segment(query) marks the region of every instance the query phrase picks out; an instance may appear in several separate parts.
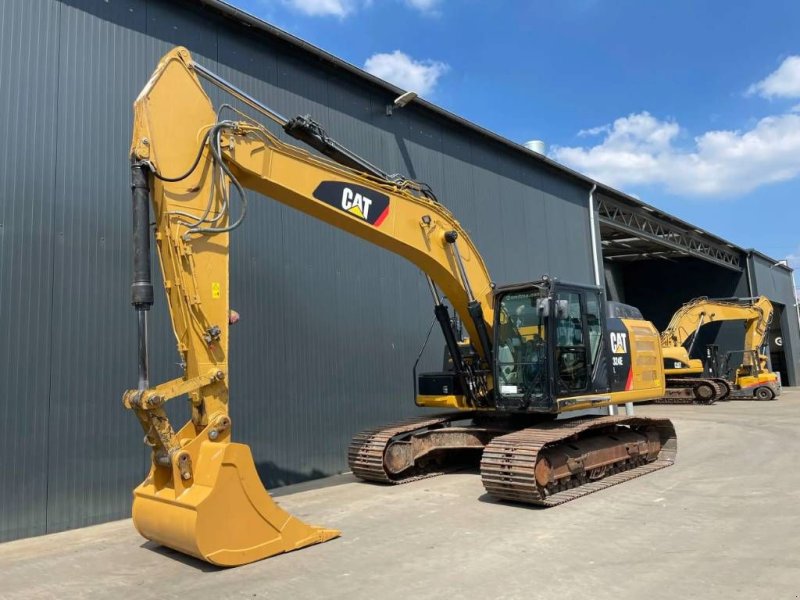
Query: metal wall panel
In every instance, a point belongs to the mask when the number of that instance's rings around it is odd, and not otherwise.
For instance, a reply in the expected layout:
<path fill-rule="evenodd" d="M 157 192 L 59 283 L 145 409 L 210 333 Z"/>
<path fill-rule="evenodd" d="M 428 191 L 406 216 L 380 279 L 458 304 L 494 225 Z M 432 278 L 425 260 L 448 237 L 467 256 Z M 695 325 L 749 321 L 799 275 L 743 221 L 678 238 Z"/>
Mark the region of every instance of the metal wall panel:
<path fill-rule="evenodd" d="M 330 448 L 345 448 L 352 425 L 369 414 L 375 423 L 398 415 L 384 399 L 396 395 L 393 383 L 382 382 L 395 368 L 384 351 L 367 356 L 379 343 L 399 343 L 396 333 L 383 334 L 372 326 L 387 320 L 399 323 L 395 316 L 383 314 L 392 309 L 397 293 L 391 293 L 386 303 L 375 302 L 376 293 L 383 285 L 396 286 L 395 267 L 409 268 L 397 258 L 297 212 L 261 198 L 254 198 L 248 222 L 234 239 L 232 250 L 232 303 L 244 316 L 243 325 L 233 329 L 231 380 L 234 414 L 265 414 L 264 419 L 249 419 L 237 429 L 238 435 L 252 445 L 262 477 L 270 487 L 342 470 L 342 456 Z M 362 120 L 370 108 L 370 95 L 348 94 L 346 89 L 333 87 L 336 99 L 329 107 L 312 99 L 326 99 L 331 93 L 324 71 L 312 78 L 295 58 L 277 61 L 274 48 L 242 45 L 249 40 L 223 32 L 220 47 L 221 74 L 287 115 L 309 112 L 329 127 L 349 132 L 347 144 L 363 153 L 362 143 L 371 141 Z M 254 373 L 263 373 L 266 364 L 275 369 L 269 387 Z M 258 330 L 245 325 L 253 322 Z"/>
<path fill-rule="evenodd" d="M 128 308 L 130 257 L 128 249 L 130 199 L 128 191 L 127 148 L 119 142 L 130 135 L 131 98 L 139 92 L 138 79 L 147 74 L 136 62 L 148 54 L 145 37 L 68 5 L 60 5 L 58 54 L 61 58 L 58 76 L 55 177 L 57 193 L 54 223 L 54 268 L 51 348 L 53 359 L 51 369 L 52 389 L 48 419 L 51 442 L 48 455 L 48 532 L 124 516 L 131 489 L 145 470 L 140 431 L 125 425 L 126 415 L 121 403 L 120 383 L 133 380 L 136 350 L 123 341 L 135 336 L 135 324 Z M 108 3 L 107 10 L 120 13 L 136 27 L 144 28 L 146 12 L 140 2 Z"/>
<path fill-rule="evenodd" d="M 747 260 L 754 294 L 767 296 L 771 301 L 781 304 L 783 308 L 780 312 L 780 324 L 783 345 L 782 349 L 786 357 L 788 381 L 783 384 L 794 385 L 800 385 L 800 324 L 796 305 L 797 301 L 792 277 L 792 273 L 761 256 L 754 254 L 749 256 Z"/>
<path fill-rule="evenodd" d="M 3 430 L 0 440 L 0 455 L 4 459 L 0 472 L 0 540 L 43 533 L 46 528 L 48 426 L 48 411 L 50 399 L 51 319 L 54 238 L 53 215 L 57 197 L 53 169 L 56 159 L 56 107 L 52 100 L 57 94 L 59 5 L 25 0 L 8 0 L 0 3 L 0 128 L 5 136 L 0 163 L 0 332 L 0 363 L 2 367 L 3 393 L 0 397 L 0 420 Z"/>
<path fill-rule="evenodd" d="M 134 99 L 162 54 L 175 44 L 185 44 L 203 63 L 288 116 L 308 112 L 327 127 L 330 134 L 383 168 L 427 181 L 477 241 L 498 284 L 533 279 L 546 272 L 576 282 L 591 283 L 587 189 L 494 142 L 411 105 L 387 117 L 388 92 L 189 3 L 166 0 L 8 0 L 0 5 L 0 122 L 13 134 L 12 125 L 26 125 L 0 166 L 0 326 L 7 335 L 0 347 L 0 360 L 6 367 L 6 392 L 0 403 L 5 430 L 0 447 L 6 466 L 0 473 L 0 539 L 9 539 L 98 522 L 128 515 L 131 488 L 144 476 L 148 460 L 137 423 L 121 406 L 121 393 L 135 382 L 135 317 L 128 303 L 130 267 L 128 149 Z M 232 330 L 231 357 L 232 414 L 237 438 L 251 445 L 261 476 L 270 487 L 343 471 L 347 441 L 356 430 L 414 413 L 410 370 L 432 318 L 430 299 L 421 272 L 401 259 L 299 213 L 253 195 L 248 219 L 232 240 L 231 301 L 244 319 Z M 151 320 L 152 381 L 175 377 L 177 360 L 163 295 L 158 292 Z M 434 332 L 422 368 L 437 368 L 442 356 L 442 341 Z M 185 404 L 177 400 L 169 410 L 176 420 L 186 418 Z"/>

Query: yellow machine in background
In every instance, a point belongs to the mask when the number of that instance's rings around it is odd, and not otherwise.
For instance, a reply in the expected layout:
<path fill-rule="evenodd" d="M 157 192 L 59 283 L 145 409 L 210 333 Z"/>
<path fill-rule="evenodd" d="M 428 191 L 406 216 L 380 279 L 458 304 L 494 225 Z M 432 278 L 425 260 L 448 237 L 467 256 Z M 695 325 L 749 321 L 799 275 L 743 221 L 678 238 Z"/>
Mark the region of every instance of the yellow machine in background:
<path fill-rule="evenodd" d="M 761 351 L 773 314 L 773 306 L 765 296 L 753 298 L 726 300 L 710 299 L 706 297 L 697 298 L 683 305 L 673 316 L 668 326 L 661 334 L 664 368 L 668 387 L 684 385 L 693 382 L 702 400 L 711 402 L 730 397 L 746 397 L 760 399 L 772 399 L 780 393 L 779 377 L 768 369 L 768 359 Z M 704 377 L 708 370 L 712 375 L 719 371 L 719 360 L 711 348 L 708 369 L 703 360 L 689 358 L 702 326 L 721 321 L 744 321 L 743 350 L 729 353 L 725 361 L 731 368 L 725 369 L 727 377 Z M 714 395 L 710 390 L 722 382 L 728 387 L 722 393 Z M 735 365 L 730 362 L 735 358 L 741 359 Z"/>
<path fill-rule="evenodd" d="M 481 476 L 486 490 L 496 498 L 552 506 L 673 464 L 676 449 L 675 431 L 668 419 L 611 416 L 555 420 L 560 413 L 658 398 L 664 394 L 662 358 L 657 329 L 640 318 L 618 318 L 609 310 L 599 287 L 566 284 L 552 279 L 496 288 L 469 235 L 426 185 L 384 172 L 336 143 L 309 117 L 284 118 L 194 61 L 184 47 L 166 54 L 134 104 L 132 156 L 134 235 L 134 279 L 131 298 L 139 318 L 139 386 L 124 394 L 124 404 L 137 415 L 152 451 L 152 467 L 145 481 L 134 490 L 133 521 L 144 537 L 218 565 L 238 565 L 334 538 L 340 532 L 305 524 L 277 507 L 261 484 L 248 447 L 232 442 L 228 391 L 229 305 L 229 235 L 244 222 L 247 205 L 246 187 L 407 259 L 424 272 L 450 358 L 450 369 L 419 375 L 417 405 L 454 410 L 357 434 L 347 452 L 353 473 L 364 480 L 399 483 L 433 475 L 463 453 L 481 457 Z M 149 259 L 150 202 L 155 218 L 154 234 L 174 333 L 185 372 L 181 378 L 151 387 L 148 374 L 147 312 L 154 301 Z M 199 79 L 216 86 L 323 155 L 312 154 L 280 140 L 269 129 L 227 104 L 215 110 Z M 171 426 L 163 404 L 186 395 L 192 418 L 177 431 Z M 442 295 L 462 319 L 470 339 L 458 339 Z"/>

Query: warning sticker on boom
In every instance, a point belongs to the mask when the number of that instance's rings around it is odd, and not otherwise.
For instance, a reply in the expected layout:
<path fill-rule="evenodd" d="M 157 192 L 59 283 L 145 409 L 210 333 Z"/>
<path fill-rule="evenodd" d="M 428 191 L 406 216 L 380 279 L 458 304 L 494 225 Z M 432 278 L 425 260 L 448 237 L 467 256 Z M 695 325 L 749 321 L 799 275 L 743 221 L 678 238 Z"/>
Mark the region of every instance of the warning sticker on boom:
<path fill-rule="evenodd" d="M 389 213 L 390 200 L 388 196 L 382 193 L 360 185 L 334 181 L 322 181 L 313 193 L 314 198 L 350 214 L 378 228 Z"/>

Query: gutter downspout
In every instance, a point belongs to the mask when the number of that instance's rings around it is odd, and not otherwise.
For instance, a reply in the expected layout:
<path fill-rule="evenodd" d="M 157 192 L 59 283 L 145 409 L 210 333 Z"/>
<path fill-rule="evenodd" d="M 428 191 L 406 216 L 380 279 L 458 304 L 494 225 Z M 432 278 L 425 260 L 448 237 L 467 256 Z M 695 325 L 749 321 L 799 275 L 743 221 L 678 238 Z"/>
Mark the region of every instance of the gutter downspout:
<path fill-rule="evenodd" d="M 594 193 L 597 188 L 597 184 L 594 182 L 589 194 L 590 230 L 593 263 L 594 269 L 594 278 L 596 287 L 601 285 L 600 274 L 600 269 L 598 260 L 596 230 L 596 222 L 594 204 Z"/>
<path fill-rule="evenodd" d="M 594 275 L 594 281 L 596 286 L 601 286 L 599 258 L 597 248 L 597 241 L 596 228 L 597 224 L 595 212 L 594 194 L 597 188 L 597 184 L 595 182 L 590 190 L 589 197 L 590 227 L 590 236 L 592 251 L 592 255 Z M 625 406 L 626 415 L 630 416 L 634 416 L 634 408 L 632 402 L 627 402 Z M 617 415 L 617 405 L 610 404 L 608 407 L 608 415 Z"/>
<path fill-rule="evenodd" d="M 798 289 L 796 285 L 795 280 L 794 270 L 792 270 L 792 289 L 795 307 L 796 309 L 798 321 L 798 326 L 800 329 L 800 298 L 798 298 L 797 291 Z"/>

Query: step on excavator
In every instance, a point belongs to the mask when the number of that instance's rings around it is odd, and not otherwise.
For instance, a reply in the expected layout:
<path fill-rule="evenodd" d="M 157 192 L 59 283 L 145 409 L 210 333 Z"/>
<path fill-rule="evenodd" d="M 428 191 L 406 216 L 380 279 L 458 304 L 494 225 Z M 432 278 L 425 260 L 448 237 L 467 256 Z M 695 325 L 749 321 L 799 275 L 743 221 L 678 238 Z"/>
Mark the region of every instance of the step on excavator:
<path fill-rule="evenodd" d="M 773 307 L 765 296 L 753 298 L 716 299 L 702 297 L 691 300 L 675 312 L 668 326 L 661 334 L 661 340 L 667 389 L 672 395 L 655 401 L 659 403 L 687 403 L 712 404 L 717 401 L 735 398 L 762 399 L 773 399 L 781 392 L 778 375 L 769 371 L 767 357 L 760 353 L 773 315 Z M 728 353 L 722 362 L 714 345 L 706 349 L 706 362 L 698 358 L 690 358 L 702 327 L 709 324 L 723 321 L 744 321 L 744 350 Z"/>
<path fill-rule="evenodd" d="M 465 453 L 479 457 L 481 477 L 487 492 L 498 499 L 544 506 L 559 504 L 671 465 L 677 452 L 676 434 L 669 419 L 611 415 L 558 419 L 571 411 L 608 407 L 662 397 L 665 387 L 658 331 L 643 319 L 613 317 L 599 287 L 572 285 L 550 278 L 497 288 L 468 234 L 427 185 L 383 171 L 337 143 L 309 116 L 287 119 L 193 60 L 186 48 L 175 48 L 164 56 L 134 104 L 132 162 L 134 274 L 131 299 L 138 316 L 139 380 L 137 388 L 124 393 L 123 404 L 137 416 L 152 452 L 152 466 L 145 480 L 134 490 L 133 521 L 139 532 L 150 540 L 217 565 L 239 565 L 335 538 L 339 531 L 304 523 L 281 509 L 262 486 L 248 446 L 233 442 L 228 386 L 229 308 L 229 237 L 245 220 L 248 188 L 407 259 L 424 272 L 449 356 L 450 369 L 418 375 L 417 404 L 440 412 L 356 434 L 347 453 L 351 469 L 361 480 L 397 484 L 447 471 Z M 150 261 L 151 206 L 156 248 L 183 373 L 180 378 L 153 386 L 148 379 L 148 314 L 154 298 Z M 315 152 L 282 141 L 268 128 L 228 103 L 214 108 L 201 82 L 219 89 Z M 176 431 L 170 422 L 164 404 L 185 395 L 192 417 Z M 469 334 L 468 340 L 457 336 L 445 297 Z"/>

